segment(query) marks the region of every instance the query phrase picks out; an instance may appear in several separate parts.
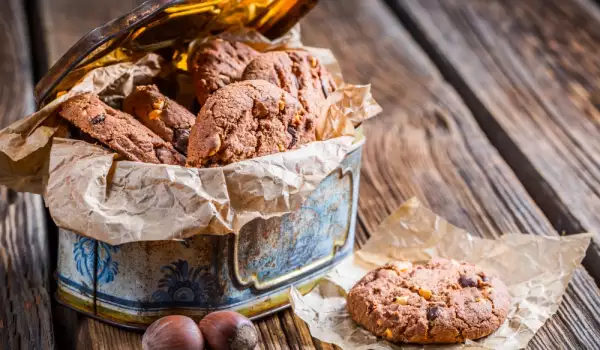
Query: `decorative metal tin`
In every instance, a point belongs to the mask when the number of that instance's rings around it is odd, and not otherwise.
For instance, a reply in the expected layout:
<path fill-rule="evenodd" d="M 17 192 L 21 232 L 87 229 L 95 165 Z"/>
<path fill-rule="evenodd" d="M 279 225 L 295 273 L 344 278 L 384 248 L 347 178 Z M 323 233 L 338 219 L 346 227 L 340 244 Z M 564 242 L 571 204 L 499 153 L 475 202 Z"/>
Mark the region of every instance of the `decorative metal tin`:
<path fill-rule="evenodd" d="M 113 246 L 60 229 L 57 278 L 58 282 L 57 300 L 67 306 L 109 322 L 130 328 L 143 328 L 158 318 L 170 314 L 181 314 L 199 318 L 211 311 L 223 309 L 235 310 L 252 318 L 263 316 L 288 305 L 288 288 L 293 284 L 303 292 L 308 292 L 323 274 L 353 251 L 362 142 L 344 160 L 338 169 L 328 176 L 297 211 L 277 218 L 254 220 L 247 224 L 238 235 L 220 236 L 201 235 L 182 241 L 137 242 Z"/>
<path fill-rule="evenodd" d="M 156 319 L 169 314 L 182 314 L 198 318 L 213 310 L 232 309 L 254 318 L 273 312 L 288 305 L 288 288 L 293 284 L 303 292 L 308 292 L 324 273 L 353 250 L 362 141 L 347 156 L 338 169 L 329 175 L 298 211 L 268 220 L 257 219 L 247 224 L 238 235 L 221 236 L 199 235 L 183 241 L 138 242 L 115 246 L 63 230 L 59 234 L 59 258 L 56 276 L 58 283 L 57 300 L 63 304 L 104 321 L 131 328 L 144 328 Z M 132 60 L 151 51 L 185 62 L 180 56 L 184 55 L 191 40 L 204 34 L 213 34 L 238 26 L 252 27 L 271 38 L 279 37 L 293 26 L 318 1 L 310 0 L 150 0 L 126 15 L 92 31 L 69 50 L 37 85 L 35 90 L 38 106 L 42 106 L 73 86 L 84 74 L 95 68 L 119 62 Z M 177 64 L 177 68 L 185 70 L 186 66 Z"/>

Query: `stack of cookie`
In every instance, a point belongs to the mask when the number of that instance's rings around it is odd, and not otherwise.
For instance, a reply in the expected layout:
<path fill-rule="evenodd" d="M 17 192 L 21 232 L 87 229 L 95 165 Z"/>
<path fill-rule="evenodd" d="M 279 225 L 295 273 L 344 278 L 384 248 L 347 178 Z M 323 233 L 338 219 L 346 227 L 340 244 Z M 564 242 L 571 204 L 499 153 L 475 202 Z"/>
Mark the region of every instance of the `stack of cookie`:
<path fill-rule="evenodd" d="M 76 96 L 66 101 L 59 107 L 58 114 L 81 131 L 84 139 L 100 143 L 112 149 L 128 160 L 159 164 L 184 165 L 191 167 L 210 167 L 221 166 L 247 159 L 291 150 L 315 140 L 316 117 L 323 103 L 336 88 L 333 78 L 322 64 L 309 52 L 301 50 L 276 51 L 261 53 L 240 42 L 213 39 L 200 45 L 191 56 L 188 64 L 194 85 L 196 95 L 201 108 L 197 116 L 162 93 L 155 85 L 137 86 L 131 94 L 124 99 L 122 111 L 108 106 L 96 95 L 88 93 Z"/>

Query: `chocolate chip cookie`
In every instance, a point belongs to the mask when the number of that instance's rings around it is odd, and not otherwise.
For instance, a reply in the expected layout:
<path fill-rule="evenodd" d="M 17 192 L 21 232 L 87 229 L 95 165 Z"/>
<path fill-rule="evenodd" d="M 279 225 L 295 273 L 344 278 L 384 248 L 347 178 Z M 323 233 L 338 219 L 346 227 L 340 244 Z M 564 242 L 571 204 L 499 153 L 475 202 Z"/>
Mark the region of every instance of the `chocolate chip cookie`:
<path fill-rule="evenodd" d="M 200 105 L 204 104 L 209 96 L 219 89 L 233 82 L 240 80 L 243 71 L 247 64 L 255 57 L 259 55 L 257 51 L 245 44 L 240 42 L 228 41 L 222 39 L 216 38 L 200 45 L 189 58 L 188 64 L 195 87 L 196 95 Z"/>
<path fill-rule="evenodd" d="M 512 300 L 504 283 L 497 278 L 487 274 L 476 266 L 451 260 L 437 259 L 429 262 L 425 265 L 412 266 L 392 265 L 381 267 L 370 272 L 352 288 L 347 298 L 347 306 L 353 320 L 376 335 L 396 343 L 452 343 L 463 342 L 467 339 L 477 339 L 492 334 L 505 320 Z"/>
<path fill-rule="evenodd" d="M 331 75 L 315 56 L 309 52 L 301 50 L 289 50 L 287 51 L 275 51 L 264 53 L 252 60 L 246 67 L 242 75 L 242 80 L 262 79 L 270 82 L 285 90 L 298 99 L 309 113 L 315 114 L 319 112 L 319 105 L 336 89 L 336 85 Z"/>
<path fill-rule="evenodd" d="M 124 99 L 123 106 L 123 111 L 136 117 L 145 125 L 164 140 L 172 144 L 181 153 L 186 155 L 189 135 L 191 128 L 195 122 L 196 117 L 185 108 L 174 101 L 163 95 L 155 85 L 149 85 L 145 86 L 137 86 L 131 94 Z"/>
<path fill-rule="evenodd" d="M 288 93 L 267 81 L 259 80 L 251 80 L 231 84 L 215 92 L 205 103 L 198 115 L 189 140 L 187 165 L 191 167 L 220 166 L 246 159 L 267 155 L 296 148 L 301 145 L 315 140 L 315 126 L 314 117 L 306 111 L 298 101 Z"/>
<path fill-rule="evenodd" d="M 184 165 L 185 157 L 176 151 L 171 144 L 166 142 L 130 115 L 114 109 L 103 102 L 95 94 L 86 93 L 71 98 L 63 103 L 59 110 L 59 115 L 67 120 L 84 132 L 130 160 L 151 163 L 161 164 Z"/>

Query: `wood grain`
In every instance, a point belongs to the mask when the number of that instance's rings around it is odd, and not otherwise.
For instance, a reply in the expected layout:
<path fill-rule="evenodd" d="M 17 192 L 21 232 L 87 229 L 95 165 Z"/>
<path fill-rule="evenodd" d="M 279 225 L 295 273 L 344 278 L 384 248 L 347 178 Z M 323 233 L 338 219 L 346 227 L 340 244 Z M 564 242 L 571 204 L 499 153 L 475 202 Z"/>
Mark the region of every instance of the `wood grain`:
<path fill-rule="evenodd" d="M 441 67 L 449 81 L 456 85 L 494 145 L 504 157 L 558 232 L 570 233 L 593 232 L 597 234 L 583 263 L 600 283 L 600 52 L 600 10 L 592 1 L 586 0 L 495 0 L 491 1 L 431 0 L 421 1 L 395 0 L 393 6 Z"/>
<path fill-rule="evenodd" d="M 433 65 L 381 3 L 359 1 L 325 2 L 309 16 L 312 26 L 306 25 L 303 29 L 304 38 L 312 45 L 332 47 L 337 56 L 344 58 L 341 63 L 347 79 L 351 81 L 372 81 L 375 96 L 384 106 L 384 115 L 366 123 L 365 132 L 368 138 L 361 177 L 360 216 L 369 232 L 404 200 L 416 196 L 457 225 L 483 237 L 494 237 L 506 232 L 525 232 L 544 235 L 557 235 L 550 222 L 546 219 L 506 164 L 479 128 L 473 117 L 454 90 L 442 78 Z M 568 343 L 575 348 L 593 348 L 597 346 L 593 339 L 600 335 L 597 331 L 600 321 L 598 289 L 582 267 L 577 271 L 558 313 L 538 333 L 530 345 L 536 348 L 560 348 Z M 334 13 L 336 20 L 330 18 Z"/>
<path fill-rule="evenodd" d="M 479 128 L 470 112 L 422 51 L 380 1 L 348 0 L 344 1 L 325 0 L 304 20 L 303 31 L 307 44 L 331 48 L 341 58 L 346 78 L 351 82 L 372 82 L 376 98 L 384 105 L 385 113 L 365 126 L 368 137 L 362 172 L 358 236 L 362 242 L 379 222 L 405 200 L 415 195 L 456 224 L 482 236 L 495 237 L 503 232 L 516 231 L 553 235 L 557 234 Z M 581 348 L 594 346 L 593 337 L 600 337 L 600 300 L 597 289 L 583 268 L 576 273 L 558 314 L 549 321 L 531 343 L 534 348 L 560 348 L 566 341 Z M 70 0 L 40 1 L 46 30 L 45 38 L 51 63 L 80 36 L 105 20 L 106 10 L 92 11 L 89 6 L 101 6 L 117 13 L 125 12 L 133 6 L 133 2 L 112 0 L 99 4 Z M 255 323 L 261 339 L 260 349 L 296 349 L 301 348 L 334 349 L 330 345 L 315 341 L 310 337 L 307 327 L 288 310 Z M 139 334 L 125 332 L 84 317 L 73 325 L 78 329 L 85 329 L 90 338 L 78 341 L 77 348 L 86 349 L 129 347 L 139 343 Z M 75 17 L 75 21 L 67 23 L 58 19 Z"/>
<path fill-rule="evenodd" d="M 0 349 L 54 349 L 54 343 L 51 314 L 51 301 L 49 291 L 49 259 L 44 207 L 40 196 L 36 195 L 19 193 L 0 187 Z M 2 44 L 0 48 L 0 129 L 32 112 L 34 108 L 32 90 L 33 79 L 27 35 L 27 26 L 22 2 L 15 0 L 0 0 L 0 40 Z"/>

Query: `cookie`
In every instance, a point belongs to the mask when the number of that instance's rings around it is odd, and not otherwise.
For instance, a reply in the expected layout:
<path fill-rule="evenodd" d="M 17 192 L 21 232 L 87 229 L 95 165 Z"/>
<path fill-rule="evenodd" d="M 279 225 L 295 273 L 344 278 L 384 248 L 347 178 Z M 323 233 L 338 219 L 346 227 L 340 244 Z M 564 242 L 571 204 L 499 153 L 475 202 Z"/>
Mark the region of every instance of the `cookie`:
<path fill-rule="evenodd" d="M 191 133 L 189 141 L 187 165 L 191 167 L 220 166 L 243 160 L 293 149 L 301 145 L 315 140 L 315 126 L 314 117 L 305 111 L 301 104 L 288 93 L 267 81 L 251 80 L 231 84 L 215 92 L 206 102 L 200 111 Z"/>
<path fill-rule="evenodd" d="M 460 263 L 453 260 L 437 259 L 429 262 L 425 265 L 412 266 L 390 265 L 378 268 L 370 272 L 352 288 L 347 297 L 347 307 L 353 320 L 374 334 L 395 343 L 454 343 L 463 342 L 467 339 L 477 339 L 492 334 L 505 320 L 511 303 L 511 299 L 506 285 L 496 277 L 487 274 L 477 267 L 467 263 Z"/>
<path fill-rule="evenodd" d="M 129 114 L 114 109 L 103 102 L 95 94 L 87 93 L 70 98 L 61 105 L 59 115 L 67 120 L 84 132 L 120 154 L 129 160 L 150 163 L 180 165 L 184 165 L 185 157 L 176 151 L 171 144 L 163 140 Z"/>
<path fill-rule="evenodd" d="M 255 57 L 260 54 L 249 46 L 240 42 L 228 41 L 218 38 L 206 42 L 200 45 L 189 58 L 188 66 L 194 82 L 197 99 L 202 106 L 209 96 L 219 89 L 233 82 L 240 80 L 242 74 L 247 64 Z"/>
<path fill-rule="evenodd" d="M 162 94 L 155 85 L 149 85 L 145 86 L 137 86 L 131 94 L 127 96 L 123 102 L 123 111 L 136 117 L 146 126 L 164 140 L 172 144 L 181 153 L 186 155 L 189 135 L 191 128 L 195 122 L 196 117 L 185 108 Z"/>
<path fill-rule="evenodd" d="M 275 51 L 264 53 L 252 60 L 246 67 L 242 75 L 242 80 L 252 80 L 259 79 L 268 81 L 280 87 L 298 99 L 309 113 L 318 114 L 320 104 L 336 89 L 336 85 L 331 75 L 315 56 L 308 51 L 296 50 L 289 50 L 287 51 Z"/>

